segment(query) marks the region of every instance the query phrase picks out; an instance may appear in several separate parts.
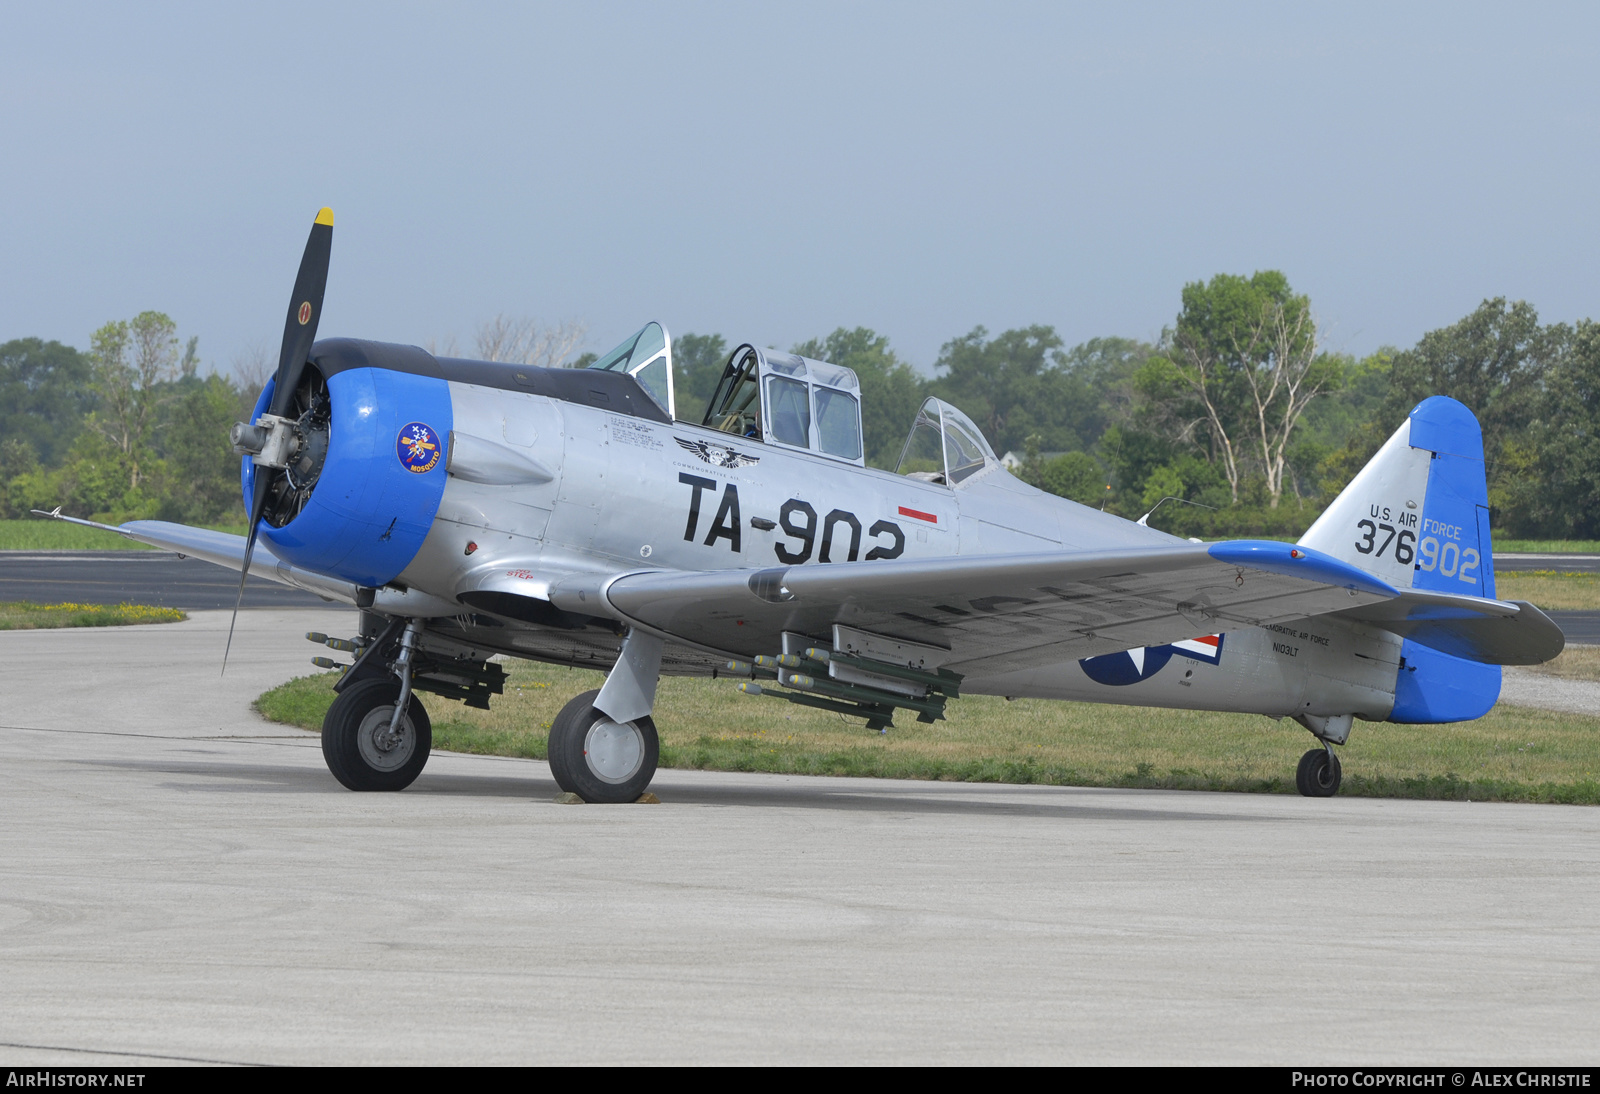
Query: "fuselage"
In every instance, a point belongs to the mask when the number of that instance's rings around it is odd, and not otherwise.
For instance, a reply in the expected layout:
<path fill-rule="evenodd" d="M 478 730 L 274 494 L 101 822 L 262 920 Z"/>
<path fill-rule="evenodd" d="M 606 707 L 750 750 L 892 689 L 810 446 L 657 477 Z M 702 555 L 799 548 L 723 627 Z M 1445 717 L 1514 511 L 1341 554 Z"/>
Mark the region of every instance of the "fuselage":
<path fill-rule="evenodd" d="M 524 589 L 534 598 L 552 577 L 574 571 L 705 570 L 1097 548 L 1173 543 L 1171 536 L 1039 491 L 994 464 L 952 488 L 678 421 L 658 421 L 546 396 L 452 381 L 447 384 L 453 445 L 464 453 L 503 448 L 549 475 L 523 473 L 522 481 L 472 481 L 470 467 L 448 476 L 424 541 L 395 581 L 449 601 L 470 590 Z M 1114 654 L 966 681 L 964 690 L 980 693 L 1283 715 L 1357 713 L 1382 720 L 1392 707 L 1401 642 L 1385 632 L 1324 617 Z M 714 653 L 746 659 L 765 650 L 733 647 Z M 476 475 L 505 480 L 515 471 Z M 592 646 L 576 660 L 593 663 Z M 550 660 L 549 643 L 537 649 Z"/>

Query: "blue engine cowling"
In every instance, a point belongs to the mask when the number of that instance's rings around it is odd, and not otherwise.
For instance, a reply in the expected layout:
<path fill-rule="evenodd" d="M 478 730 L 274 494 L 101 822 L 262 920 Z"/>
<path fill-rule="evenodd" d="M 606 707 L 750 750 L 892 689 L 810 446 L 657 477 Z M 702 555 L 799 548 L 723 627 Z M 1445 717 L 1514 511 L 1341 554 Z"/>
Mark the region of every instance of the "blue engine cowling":
<path fill-rule="evenodd" d="M 259 535 L 278 557 L 300 567 L 374 588 L 393 580 L 415 557 L 435 518 L 445 486 L 453 416 L 448 384 L 441 378 L 374 367 L 357 367 L 338 370 L 327 376 L 330 415 L 327 454 L 302 510 L 280 528 L 263 520 Z M 249 456 L 242 458 L 241 479 L 247 508 L 258 469 Z M 258 400 L 251 421 L 266 412 L 275 386 L 270 381 Z"/>

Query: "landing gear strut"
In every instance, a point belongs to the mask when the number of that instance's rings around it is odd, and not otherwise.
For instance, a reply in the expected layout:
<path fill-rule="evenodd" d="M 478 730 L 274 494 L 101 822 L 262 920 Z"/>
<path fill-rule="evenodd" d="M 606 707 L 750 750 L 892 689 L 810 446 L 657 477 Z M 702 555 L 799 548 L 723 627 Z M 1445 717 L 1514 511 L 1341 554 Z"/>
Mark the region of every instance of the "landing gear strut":
<path fill-rule="evenodd" d="M 421 773 L 431 750 L 431 722 L 420 701 L 414 695 L 400 703 L 401 682 L 391 678 L 375 678 L 356 682 L 336 697 L 325 718 L 322 731 L 322 750 L 330 771 L 346 788 L 356 791 L 396 791 L 404 789 Z"/>
<path fill-rule="evenodd" d="M 348 789 L 358 791 L 398 791 L 410 785 L 423 770 L 431 749 L 431 722 L 420 701 L 412 694 L 412 668 L 420 625 L 412 619 L 400 636 L 400 649 L 393 667 L 394 676 L 377 676 L 354 680 L 341 690 L 325 716 L 322 732 L 322 748 L 329 771 Z"/>

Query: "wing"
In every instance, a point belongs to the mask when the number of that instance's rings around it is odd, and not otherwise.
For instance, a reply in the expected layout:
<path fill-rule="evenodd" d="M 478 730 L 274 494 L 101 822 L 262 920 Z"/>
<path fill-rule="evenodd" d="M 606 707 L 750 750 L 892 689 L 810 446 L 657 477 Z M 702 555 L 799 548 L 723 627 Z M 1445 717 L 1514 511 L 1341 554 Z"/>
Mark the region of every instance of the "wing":
<path fill-rule="evenodd" d="M 1087 553 L 1053 553 L 834 564 L 717 572 L 636 572 L 615 576 L 575 575 L 549 585 L 550 600 L 565 611 L 612 615 L 688 644 L 740 656 L 779 651 L 784 630 L 824 638 L 834 623 L 951 650 L 946 668 L 965 675 L 997 673 L 1389 601 L 1398 591 L 1347 563 L 1286 543 L 1239 541 L 1208 545 L 1191 544 Z"/>
<path fill-rule="evenodd" d="M 460 607 L 411 589 L 403 592 L 394 589 L 362 590 L 352 583 L 296 567 L 275 556 L 265 540 L 258 540 L 251 559 L 249 575 L 306 590 L 329 600 L 374 607 L 394 613 L 427 616 L 460 614 Z M 136 541 L 237 571 L 243 568 L 247 540 L 242 536 L 162 521 L 138 520 L 115 526 L 34 509 L 38 515 L 113 532 Z M 371 594 L 375 599 L 367 600 L 365 594 Z"/>

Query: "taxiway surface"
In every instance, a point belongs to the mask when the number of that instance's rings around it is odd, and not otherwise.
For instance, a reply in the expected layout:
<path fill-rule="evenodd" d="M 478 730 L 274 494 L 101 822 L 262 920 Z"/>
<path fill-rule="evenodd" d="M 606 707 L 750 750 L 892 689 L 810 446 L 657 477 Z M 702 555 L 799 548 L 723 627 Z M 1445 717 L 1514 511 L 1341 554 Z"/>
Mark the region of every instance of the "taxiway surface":
<path fill-rule="evenodd" d="M 1587 808 L 995 786 L 661 771 L 658 806 L 562 806 L 543 763 L 438 753 L 413 788 L 398 795 L 349 794 L 325 772 L 315 736 L 264 723 L 248 707 L 260 690 L 307 669 L 303 630 L 349 631 L 349 613 L 260 610 L 243 614 L 226 678 L 216 676 L 226 611 L 167 626 L 0 634 L 0 1063 L 216 1061 L 252 1063 L 961 1062 L 1593 1063 L 1600 1058 L 1600 810 Z"/>

